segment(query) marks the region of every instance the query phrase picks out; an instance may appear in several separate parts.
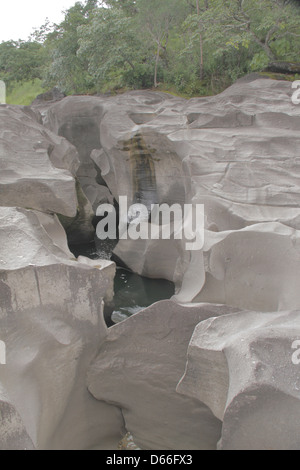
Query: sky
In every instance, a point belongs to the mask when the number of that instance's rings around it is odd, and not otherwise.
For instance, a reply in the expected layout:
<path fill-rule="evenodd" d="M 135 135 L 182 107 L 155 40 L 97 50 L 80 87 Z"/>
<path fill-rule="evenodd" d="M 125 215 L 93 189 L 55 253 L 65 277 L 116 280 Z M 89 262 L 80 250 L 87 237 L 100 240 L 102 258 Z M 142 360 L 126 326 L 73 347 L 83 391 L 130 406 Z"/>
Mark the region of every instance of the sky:
<path fill-rule="evenodd" d="M 0 0 L 0 43 L 11 39 L 16 40 L 21 39 L 26 40 L 33 31 L 34 28 L 38 28 L 44 24 L 47 17 L 49 18 L 50 22 L 58 23 L 64 18 L 62 11 L 68 9 L 76 3 L 76 0 Z"/>

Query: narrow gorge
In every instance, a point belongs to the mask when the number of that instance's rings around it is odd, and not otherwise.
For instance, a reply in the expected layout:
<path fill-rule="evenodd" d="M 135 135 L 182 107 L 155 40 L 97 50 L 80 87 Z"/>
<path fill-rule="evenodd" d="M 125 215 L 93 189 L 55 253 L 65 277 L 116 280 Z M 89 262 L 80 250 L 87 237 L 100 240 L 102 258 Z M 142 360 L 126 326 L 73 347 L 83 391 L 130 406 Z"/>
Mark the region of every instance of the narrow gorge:
<path fill-rule="evenodd" d="M 6 349 L 6 363 L 0 365 L 0 449 L 74 450 L 89 449 L 115 450 L 128 431 L 140 449 L 165 450 L 299 449 L 300 388 L 299 367 L 293 359 L 295 341 L 300 340 L 300 153 L 300 106 L 293 104 L 291 82 L 252 77 L 244 77 L 219 95 L 187 100 L 161 92 L 134 91 L 115 96 L 71 96 L 50 102 L 37 100 L 29 107 L 0 104 L 0 338 Z M 187 250 L 184 239 L 175 238 L 99 240 L 96 235 L 98 207 L 105 203 L 114 207 L 119 217 L 120 197 L 126 197 L 129 205 L 144 204 L 150 212 L 152 205 L 204 205 L 204 243 L 200 250 Z"/>

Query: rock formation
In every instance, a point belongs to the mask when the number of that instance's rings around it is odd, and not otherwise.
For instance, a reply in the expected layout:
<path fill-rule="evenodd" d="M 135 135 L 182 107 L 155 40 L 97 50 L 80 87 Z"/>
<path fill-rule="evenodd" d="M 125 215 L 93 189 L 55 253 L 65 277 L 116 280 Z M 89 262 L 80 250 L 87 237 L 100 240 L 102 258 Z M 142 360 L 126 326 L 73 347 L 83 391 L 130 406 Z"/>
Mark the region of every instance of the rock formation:
<path fill-rule="evenodd" d="M 223 420 L 222 437 L 218 448 L 224 450 L 295 450 L 300 448 L 300 441 L 298 429 L 300 406 L 300 396 L 299 361 L 292 360 L 295 353 L 294 341 L 300 338 L 300 311 L 289 312 L 263 313 L 257 312 L 240 312 L 217 318 L 212 318 L 199 324 L 196 328 L 188 349 L 188 362 L 186 372 L 178 388 L 179 392 L 205 403 L 219 420 Z"/>
<path fill-rule="evenodd" d="M 27 107 L 0 106 L 0 124 L 1 150 L 0 166 L 1 170 L 0 187 L 0 206 L 22 207 L 48 213 L 55 213 L 60 215 L 68 232 L 70 241 L 76 241 L 76 237 L 81 240 L 89 241 L 93 239 L 94 231 L 92 225 L 93 213 L 90 203 L 82 192 L 75 179 L 80 162 L 76 148 L 65 139 L 47 130 L 42 124 L 41 115 Z"/>
<path fill-rule="evenodd" d="M 88 378 L 89 389 L 96 398 L 116 405 L 122 409 L 127 429 L 133 434 L 135 443 L 143 449 L 191 449 L 212 450 L 216 448 L 221 432 L 221 423 L 201 400 L 190 399 L 176 393 L 176 387 L 180 378 L 180 373 L 185 367 L 187 348 L 192 334 L 197 324 L 210 317 L 232 312 L 232 309 L 214 305 L 198 305 L 182 306 L 171 301 L 162 301 L 110 329 L 107 337 L 103 343 L 99 355 L 89 369 Z"/>
<path fill-rule="evenodd" d="M 108 291 L 111 296 L 114 273 L 109 264 L 98 263 L 97 269 L 91 267 L 82 259 L 79 264 L 68 250 L 65 232 L 56 217 L 29 210 L 10 208 L 0 208 L 1 227 L 0 232 L 0 298 L 1 340 L 6 344 L 6 365 L 0 366 L 1 399 L 0 406 L 2 419 L 0 423 L 1 449 L 22 449 L 34 447 L 38 449 L 62 449 L 115 448 L 120 439 L 123 421 L 120 411 L 116 408 L 93 400 L 86 389 L 86 369 L 98 350 L 98 344 L 108 333 L 102 315 L 103 301 Z"/>
<path fill-rule="evenodd" d="M 145 92 L 133 92 L 110 98 L 70 97 L 52 106 L 45 117 L 45 125 L 53 131 L 66 137 L 77 146 L 81 160 L 79 179 L 101 188 L 100 195 L 91 198 L 93 203 L 101 201 L 105 182 L 113 198 L 118 201 L 120 195 L 128 197 L 128 203 L 141 202 L 149 206 L 153 203 L 205 204 L 205 244 L 202 251 L 188 253 L 180 242 L 159 240 L 120 241 L 114 253 L 130 268 L 143 276 L 171 279 L 177 286 L 177 301 L 182 302 L 202 301 L 219 302 L 242 308 L 269 311 L 276 309 L 294 309 L 300 301 L 299 290 L 295 289 L 300 222 L 299 175 L 299 149 L 300 108 L 291 103 L 292 90 L 290 82 L 260 79 L 248 82 L 241 81 L 215 97 L 197 98 L 188 101 L 161 93 Z M 93 145 L 82 145 L 88 135 Z M 219 251 L 221 259 L 216 268 L 216 255 Z M 87 196 L 93 192 L 83 184 Z M 97 185 L 99 170 L 101 174 L 101 186 Z M 280 254 L 274 260 L 274 250 Z M 268 280 L 268 272 L 275 278 Z"/>
<path fill-rule="evenodd" d="M 299 402 L 299 362 L 296 348 L 300 341 L 299 318 L 300 294 L 298 276 L 300 265 L 300 194 L 299 187 L 300 107 L 293 104 L 291 83 L 253 77 L 238 82 L 218 96 L 185 100 L 162 93 L 136 91 L 113 97 L 68 97 L 56 102 L 35 102 L 32 107 L 0 106 L 0 339 L 6 347 L 6 365 L 0 363 L 0 449 L 116 449 L 123 436 L 130 433 L 136 445 L 146 449 L 300 449 L 297 429 Z M 115 257 L 135 272 L 148 277 L 168 279 L 176 284 L 176 294 L 172 300 L 160 302 L 108 330 L 103 317 L 103 303 L 112 301 L 115 264 L 108 261 L 73 257 L 67 244 L 93 240 L 95 230 L 92 224 L 99 203 L 111 203 L 117 207 L 121 196 L 127 196 L 129 204 L 142 203 L 150 210 L 152 204 L 204 204 L 204 244 L 195 251 L 186 249 L 186 240 L 120 240 L 115 250 Z"/>

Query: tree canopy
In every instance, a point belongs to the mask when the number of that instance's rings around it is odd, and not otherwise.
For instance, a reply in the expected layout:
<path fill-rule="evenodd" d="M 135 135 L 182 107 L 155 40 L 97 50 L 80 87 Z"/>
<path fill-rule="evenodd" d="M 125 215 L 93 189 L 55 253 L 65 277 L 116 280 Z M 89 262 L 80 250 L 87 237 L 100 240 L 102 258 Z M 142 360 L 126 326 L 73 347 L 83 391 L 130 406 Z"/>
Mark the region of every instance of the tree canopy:
<path fill-rule="evenodd" d="M 50 24 L 48 20 L 26 40 L 1 42 L 0 47 L 0 78 L 9 84 L 40 78 L 46 87 L 59 86 L 65 93 L 93 93 L 120 89 L 151 88 L 170 89 L 189 96 L 219 92 L 238 78 L 251 71 L 262 71 L 272 60 L 300 62 L 300 2 L 289 0 L 109 0 L 105 1 L 87 0 L 76 4 L 65 12 L 65 19 L 59 24 Z"/>

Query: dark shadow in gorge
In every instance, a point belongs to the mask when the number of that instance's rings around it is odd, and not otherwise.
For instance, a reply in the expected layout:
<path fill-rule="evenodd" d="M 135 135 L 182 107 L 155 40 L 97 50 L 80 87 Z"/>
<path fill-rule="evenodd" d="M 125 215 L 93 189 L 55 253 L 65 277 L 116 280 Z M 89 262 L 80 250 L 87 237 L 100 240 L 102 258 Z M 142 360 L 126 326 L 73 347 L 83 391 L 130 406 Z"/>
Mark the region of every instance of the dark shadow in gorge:
<path fill-rule="evenodd" d="M 161 279 L 150 279 L 142 277 L 132 272 L 114 255 L 113 251 L 119 240 L 111 240 L 101 241 L 97 239 L 94 243 L 69 246 L 76 257 L 81 255 L 93 259 L 112 259 L 118 265 L 115 281 L 115 294 L 113 304 L 105 306 L 104 316 L 108 327 L 113 325 L 112 317 L 117 321 L 123 320 L 158 301 L 171 298 L 175 292 L 175 287 L 172 282 Z M 149 147 L 140 132 L 124 143 L 123 150 L 129 153 L 129 163 L 131 167 L 132 180 L 133 204 L 142 204 L 146 206 L 150 215 L 151 205 L 160 203 L 157 191 L 157 184 L 155 166 L 155 156 L 156 150 Z M 88 174 L 95 164 L 89 158 L 91 151 L 101 147 L 99 129 L 89 117 L 85 119 L 81 117 L 72 120 L 60 129 L 60 134 L 67 138 L 78 150 L 81 161 L 78 177 L 81 184 L 85 182 L 84 174 Z M 96 180 L 97 184 L 106 185 L 99 174 Z M 95 228 L 100 219 L 95 216 L 93 223 Z M 118 205 L 115 200 L 116 215 L 118 220 Z"/>
<path fill-rule="evenodd" d="M 114 285 L 115 296 L 112 305 L 105 305 L 104 315 L 107 326 L 111 328 L 115 323 L 112 318 L 119 321 L 125 319 L 135 313 L 161 300 L 170 299 L 175 293 L 175 287 L 173 283 L 169 281 L 161 279 L 151 279 L 140 276 L 118 265 Z M 70 249 L 76 257 L 81 256 L 85 256 L 91 259 L 111 259 L 112 252 L 117 241 L 109 240 L 104 242 L 97 240 L 98 242 L 82 245 L 71 246 Z"/>

